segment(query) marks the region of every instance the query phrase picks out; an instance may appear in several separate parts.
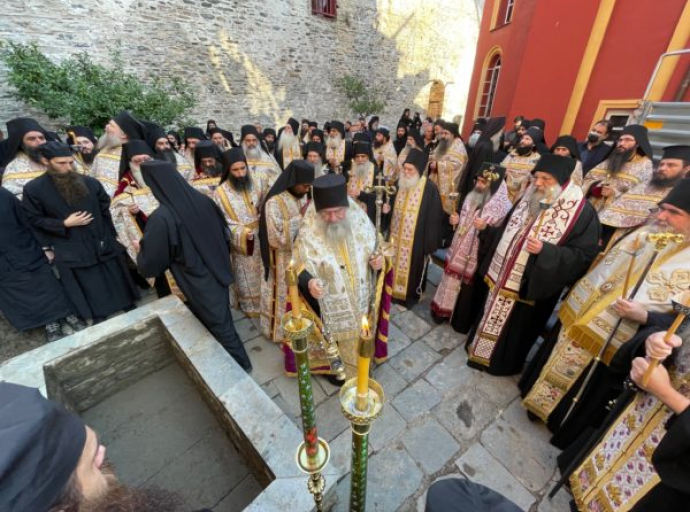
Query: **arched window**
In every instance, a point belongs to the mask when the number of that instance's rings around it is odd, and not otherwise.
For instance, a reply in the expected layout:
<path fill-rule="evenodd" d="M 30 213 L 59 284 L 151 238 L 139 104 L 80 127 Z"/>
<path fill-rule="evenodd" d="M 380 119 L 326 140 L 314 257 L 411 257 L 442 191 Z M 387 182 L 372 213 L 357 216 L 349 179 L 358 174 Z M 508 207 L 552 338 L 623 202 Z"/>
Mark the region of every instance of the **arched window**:
<path fill-rule="evenodd" d="M 483 82 L 481 82 L 478 114 L 477 117 L 486 117 L 490 116 L 496 92 L 501 66 L 501 54 L 497 53 L 491 57 L 483 75 Z"/>

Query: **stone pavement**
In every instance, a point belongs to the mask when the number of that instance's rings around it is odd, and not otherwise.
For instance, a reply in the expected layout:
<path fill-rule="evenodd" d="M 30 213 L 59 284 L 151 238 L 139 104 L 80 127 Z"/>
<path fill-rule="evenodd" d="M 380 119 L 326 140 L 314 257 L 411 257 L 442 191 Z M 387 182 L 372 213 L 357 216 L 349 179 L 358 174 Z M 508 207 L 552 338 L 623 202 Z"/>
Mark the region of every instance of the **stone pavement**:
<path fill-rule="evenodd" d="M 383 387 L 386 397 L 383 413 L 371 429 L 367 510 L 373 512 L 404 512 L 423 511 L 427 488 L 437 479 L 453 475 L 466 477 L 495 489 L 514 501 L 526 511 L 545 512 L 569 512 L 569 496 L 562 490 L 552 501 L 545 497 L 558 475 L 555 458 L 559 451 L 548 443 L 549 432 L 541 423 L 530 423 L 521 405 L 515 378 L 493 377 L 471 369 L 466 364 L 465 337 L 457 334 L 447 324 L 438 326 L 430 320 L 429 307 L 441 270 L 432 264 L 429 277 L 430 282 L 423 301 L 410 311 L 400 306 L 393 305 L 389 338 L 389 360 L 374 370 L 374 377 Z M 283 375 L 281 350 L 259 334 L 258 322 L 238 315 L 236 325 L 254 365 L 252 376 L 282 409 L 301 427 L 296 380 Z M 336 388 L 319 376 L 313 379 L 318 433 L 330 443 L 332 458 L 349 471 L 351 431 L 341 412 Z M 337 512 L 348 510 L 349 473 L 339 481 Z"/>

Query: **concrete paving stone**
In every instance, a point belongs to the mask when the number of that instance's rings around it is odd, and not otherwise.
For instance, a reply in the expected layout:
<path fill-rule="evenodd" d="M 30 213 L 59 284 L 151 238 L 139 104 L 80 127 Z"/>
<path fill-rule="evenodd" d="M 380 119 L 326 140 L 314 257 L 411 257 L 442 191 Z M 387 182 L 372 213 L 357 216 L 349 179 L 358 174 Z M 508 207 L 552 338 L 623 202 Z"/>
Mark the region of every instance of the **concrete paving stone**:
<path fill-rule="evenodd" d="M 400 374 L 405 379 L 410 383 L 415 380 L 437 361 L 442 357 L 421 340 L 411 344 L 411 345 L 389 361 L 389 364 L 393 366 Z"/>
<path fill-rule="evenodd" d="M 233 320 L 236 321 L 240 320 L 246 317 L 244 313 L 240 310 L 234 309 L 231 308 L 231 312 Z"/>
<path fill-rule="evenodd" d="M 511 500 L 525 511 L 529 510 L 536 498 L 495 458 L 481 444 L 475 444 L 454 463 L 459 470 L 469 479 L 492 489 Z"/>
<path fill-rule="evenodd" d="M 455 331 L 453 329 L 447 322 L 443 324 L 435 327 L 424 337 L 424 341 L 433 349 L 443 355 L 447 354 L 455 348 L 465 344 L 464 343 L 466 336 Z"/>
<path fill-rule="evenodd" d="M 570 504 L 573 499 L 571 495 L 563 488 L 560 489 L 553 499 L 548 499 L 548 494 L 557 480 L 552 480 L 545 489 L 545 494 L 541 500 L 537 508 L 537 512 L 562 512 L 570 510 Z"/>
<path fill-rule="evenodd" d="M 393 400 L 392 404 L 405 420 L 409 422 L 420 416 L 420 415 L 429 411 L 440 402 L 441 398 L 440 393 L 424 380 L 419 380 L 402 392 Z"/>
<path fill-rule="evenodd" d="M 413 341 L 419 339 L 431 330 L 431 325 L 420 318 L 414 311 L 408 310 L 392 317 L 392 322 L 409 338 Z"/>
<path fill-rule="evenodd" d="M 401 439 L 407 450 L 413 458 L 422 468 L 427 475 L 433 474 L 442 468 L 453 456 L 461 447 L 446 430 L 432 417 L 428 417 L 420 424 L 411 428 L 403 435 Z"/>
<path fill-rule="evenodd" d="M 350 423 L 342 414 L 339 397 L 336 395 L 330 397 L 322 403 L 316 409 L 316 419 L 319 436 L 330 442 L 336 438 L 339 434 L 350 427 Z"/>
<path fill-rule="evenodd" d="M 260 331 L 254 324 L 250 318 L 244 318 L 234 322 L 235 328 L 239 336 L 243 343 L 245 343 L 254 338 L 260 335 Z"/>
<path fill-rule="evenodd" d="M 245 463 L 234 448 L 222 429 L 218 426 L 212 430 L 202 439 L 188 450 L 180 454 L 177 459 L 169 463 L 157 474 L 152 478 L 146 481 L 145 485 L 171 489 L 186 489 L 185 496 L 187 501 L 197 507 L 212 507 L 217 503 L 250 474 L 249 470 Z"/>
<path fill-rule="evenodd" d="M 342 469 L 343 473 L 349 473 L 351 469 L 352 443 L 352 431 L 350 427 L 348 429 L 339 434 L 333 441 L 329 443 L 330 447 L 331 458 L 329 464 L 334 464 Z M 368 451 L 370 455 L 373 451 L 370 433 Z"/>
<path fill-rule="evenodd" d="M 484 428 L 498 417 L 500 409 L 484 395 L 470 388 L 460 386 L 445 394 L 442 401 L 431 411 L 433 415 L 459 442 L 462 449 L 467 449 L 473 442 L 477 442 L 477 438 Z"/>
<path fill-rule="evenodd" d="M 394 407 L 389 404 L 385 404 L 380 416 L 372 424 L 369 436 L 369 444 L 372 450 L 376 452 L 380 451 L 386 446 L 394 442 L 401 433 L 405 430 L 407 423 Z"/>
<path fill-rule="evenodd" d="M 344 478 L 340 480 L 337 484 L 336 492 L 337 500 L 331 512 L 349 512 L 349 504 L 350 488 L 351 480 L 349 472 Z"/>
<path fill-rule="evenodd" d="M 283 353 L 279 345 L 273 343 L 267 340 L 262 336 L 258 336 L 245 343 L 245 348 L 253 365 L 253 370 L 250 376 L 257 384 L 262 385 L 275 379 L 284 374 L 284 360 Z"/>
<path fill-rule="evenodd" d="M 289 409 L 289 416 L 297 417 L 301 415 L 301 409 L 299 391 L 297 380 L 295 377 L 289 377 L 285 375 L 280 375 L 272 381 L 278 389 L 281 397 L 283 398 Z M 317 385 L 312 385 L 315 406 L 325 400 L 326 396 L 321 387 Z"/>
<path fill-rule="evenodd" d="M 246 506 L 250 504 L 263 489 L 251 473 L 241 482 L 226 496 L 215 506 L 211 508 L 215 512 L 242 512 Z"/>
<path fill-rule="evenodd" d="M 389 401 L 403 389 L 407 386 L 407 382 L 390 363 L 383 363 L 374 370 L 373 374 L 373 378 L 382 386 L 386 400 Z"/>
<path fill-rule="evenodd" d="M 427 290 L 424 294 L 424 298 L 413 307 L 412 310 L 415 314 L 429 325 L 431 326 L 435 325 L 432 318 L 431 313 L 431 302 L 435 293 L 435 288 L 431 287 L 427 287 Z"/>
<path fill-rule="evenodd" d="M 389 323 L 388 340 L 388 357 L 389 359 L 393 357 L 409 346 L 411 342 L 410 338 L 399 328 L 392 322 Z"/>
<path fill-rule="evenodd" d="M 312 375 L 313 382 L 317 383 L 322 389 L 326 395 L 331 396 L 338 394 L 341 388 L 340 387 L 330 383 L 325 377 L 321 376 L 316 376 Z"/>
<path fill-rule="evenodd" d="M 502 414 L 499 418 L 482 433 L 481 442 L 486 449 L 501 461 L 504 466 L 528 489 L 535 492 L 541 490 L 554 475 L 558 450 L 548 443 L 551 434 L 542 423 L 533 423 L 528 420 L 526 413 L 519 400 L 515 400 Z M 521 447 L 517 451 L 514 447 Z"/>
<path fill-rule="evenodd" d="M 464 347 L 459 347 L 448 355 L 431 368 L 424 378 L 438 390 L 443 394 L 455 388 L 464 384 L 471 379 L 473 370 L 466 365 L 466 355 Z"/>
<path fill-rule="evenodd" d="M 279 390 L 276 385 L 272 382 L 268 382 L 268 383 L 261 385 L 262 390 L 271 398 L 273 399 L 274 398 L 279 394 Z"/>
<path fill-rule="evenodd" d="M 423 474 L 418 468 L 415 462 L 400 444 L 389 446 L 369 459 L 367 491 L 367 512 L 389 512 L 397 510 L 407 499 L 415 493 L 422 483 Z"/>

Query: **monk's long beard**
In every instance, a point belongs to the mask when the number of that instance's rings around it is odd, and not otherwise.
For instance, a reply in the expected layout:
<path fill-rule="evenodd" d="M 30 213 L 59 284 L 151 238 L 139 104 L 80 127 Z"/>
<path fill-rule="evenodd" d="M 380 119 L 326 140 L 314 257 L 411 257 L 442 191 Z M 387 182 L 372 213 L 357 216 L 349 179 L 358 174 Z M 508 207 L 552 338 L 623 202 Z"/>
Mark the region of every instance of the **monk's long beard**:
<path fill-rule="evenodd" d="M 247 159 L 252 161 L 261 160 L 261 149 L 258 147 L 249 147 L 243 143 L 242 148 L 244 152 Z"/>
<path fill-rule="evenodd" d="M 414 188 L 418 184 L 420 177 L 418 174 L 410 178 L 406 176 L 400 176 L 398 182 L 398 186 L 401 191 L 407 191 Z"/>
<path fill-rule="evenodd" d="M 489 199 L 491 194 L 489 189 L 487 189 L 482 192 L 480 192 L 475 189 L 473 189 L 468 195 L 466 200 L 471 209 L 478 210 L 482 208 L 486 203 Z"/>
<path fill-rule="evenodd" d="M 21 146 L 21 151 L 26 154 L 29 159 L 35 163 L 41 163 L 42 156 L 38 150 L 38 148 L 32 148 L 23 144 Z"/>
<path fill-rule="evenodd" d="M 435 150 L 434 151 L 434 155 L 437 161 L 441 159 L 446 154 L 452 143 L 453 142 L 442 137 L 438 142 Z"/>
<path fill-rule="evenodd" d="M 99 139 L 97 145 L 97 150 L 108 150 L 122 146 L 122 140 L 116 135 L 111 133 L 105 132 Z"/>
<path fill-rule="evenodd" d="M 344 219 L 336 223 L 328 223 L 319 216 L 316 217 L 317 227 L 332 250 L 337 251 L 341 241 L 345 241 L 349 244 L 351 237 L 351 213 L 348 211 Z"/>
<path fill-rule="evenodd" d="M 242 177 L 236 177 L 230 173 L 228 175 L 228 181 L 233 190 L 240 193 L 245 192 L 250 192 L 253 187 L 253 182 L 251 178 L 248 170 L 246 175 Z"/>
<path fill-rule="evenodd" d="M 89 191 L 82 176 L 75 171 L 70 171 L 66 173 L 62 174 L 48 168 L 48 173 L 52 180 L 59 194 L 65 201 L 68 205 L 73 206 L 77 204 L 89 195 Z"/>
<path fill-rule="evenodd" d="M 534 191 L 527 200 L 528 200 L 528 206 L 530 217 L 534 218 L 541 214 L 546 208 L 542 208 L 542 204 L 546 205 L 544 202 L 548 200 L 548 205 L 553 204 L 562 192 L 562 188 L 558 185 L 553 185 L 548 194 L 546 191 L 542 192 L 536 189 Z"/>
<path fill-rule="evenodd" d="M 155 154 L 159 157 L 158 158 L 166 162 L 176 164 L 177 162 L 176 154 L 174 150 L 172 149 L 168 149 L 170 150 L 165 150 L 159 151 Z"/>
<path fill-rule="evenodd" d="M 297 140 L 294 134 L 283 132 L 280 137 L 278 142 L 278 146 L 279 152 L 287 148 L 291 148 Z"/>
<path fill-rule="evenodd" d="M 140 188 L 144 188 L 148 186 L 147 185 L 143 177 L 140 166 L 130 163 L 130 171 L 134 178 L 137 184 Z"/>
<path fill-rule="evenodd" d="M 518 155 L 521 156 L 526 156 L 533 152 L 534 146 L 524 146 L 518 145 L 515 150 Z"/>
<path fill-rule="evenodd" d="M 319 158 L 314 164 L 315 176 L 313 177 L 317 178 L 324 175 L 325 174 L 323 166 L 323 162 L 321 158 Z"/>
<path fill-rule="evenodd" d="M 341 144 L 342 140 L 342 138 L 340 134 L 339 134 L 334 137 L 328 137 L 327 142 L 327 147 L 334 150 L 339 148 Z"/>
<path fill-rule="evenodd" d="M 219 177 L 222 173 L 222 164 L 216 161 L 213 165 L 202 166 L 202 172 L 209 177 Z"/>
<path fill-rule="evenodd" d="M 614 150 L 608 160 L 608 170 L 615 174 L 619 172 L 631 159 L 636 150 L 635 147 L 628 150 L 622 151 L 617 148 Z"/>
<path fill-rule="evenodd" d="M 366 180 L 369 173 L 369 163 L 358 163 L 360 164 L 355 164 L 353 169 L 355 177 L 360 180 Z"/>

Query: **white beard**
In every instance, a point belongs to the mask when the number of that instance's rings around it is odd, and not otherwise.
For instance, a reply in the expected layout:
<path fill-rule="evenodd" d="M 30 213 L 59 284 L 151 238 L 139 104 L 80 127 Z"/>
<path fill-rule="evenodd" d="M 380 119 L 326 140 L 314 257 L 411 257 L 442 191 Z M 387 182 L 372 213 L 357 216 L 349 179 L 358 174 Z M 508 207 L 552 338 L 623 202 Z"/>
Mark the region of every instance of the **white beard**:
<path fill-rule="evenodd" d="M 486 203 L 490 197 L 490 189 L 488 189 L 483 192 L 479 192 L 474 188 L 468 195 L 466 200 L 469 205 L 473 206 L 475 210 L 481 209 Z"/>
<path fill-rule="evenodd" d="M 353 171 L 354 171 L 354 175 L 360 180 L 365 180 L 367 177 L 369 169 L 369 167 L 368 163 L 364 163 L 362 164 L 355 164 Z"/>
<path fill-rule="evenodd" d="M 342 141 L 342 138 L 339 133 L 337 136 L 333 137 L 328 136 L 327 143 L 327 147 L 335 150 L 339 148 Z"/>
<path fill-rule="evenodd" d="M 327 223 L 319 216 L 316 217 L 316 223 L 318 228 L 326 241 L 332 249 L 337 250 L 339 243 L 343 240 L 349 241 L 352 235 L 351 228 L 351 212 L 348 210 L 344 219 L 336 223 Z"/>
<path fill-rule="evenodd" d="M 540 192 L 535 189 L 528 199 L 529 203 L 529 212 L 531 217 L 535 217 L 541 213 L 545 208 L 542 208 L 540 203 L 546 199 L 548 194 L 549 204 L 553 204 L 561 194 L 563 189 L 562 187 L 558 185 L 551 186 L 550 195 L 545 192 Z"/>
<path fill-rule="evenodd" d="M 138 186 L 142 188 L 146 188 L 147 186 L 144 180 L 141 170 L 140 166 L 135 165 L 130 163 L 130 171 L 137 183 Z"/>
<path fill-rule="evenodd" d="M 117 136 L 111 133 L 105 132 L 99 139 L 97 145 L 97 150 L 107 150 L 123 146 L 122 145 L 122 140 Z"/>
<path fill-rule="evenodd" d="M 247 159 L 252 161 L 261 160 L 262 154 L 262 150 L 258 146 L 251 148 L 247 147 L 243 142 L 242 147 L 244 152 Z"/>
<path fill-rule="evenodd" d="M 324 166 L 322 160 L 319 158 L 316 163 L 312 164 L 314 165 L 315 173 L 315 178 L 322 176 L 325 174 L 324 170 Z"/>
<path fill-rule="evenodd" d="M 278 148 L 281 152 L 285 148 L 290 148 L 296 143 L 297 139 L 294 134 L 289 134 L 283 131 L 279 139 L 278 144 Z"/>
<path fill-rule="evenodd" d="M 407 191 L 412 189 L 418 184 L 421 177 L 417 174 L 414 178 L 409 178 L 401 175 L 398 181 L 398 186 L 401 191 Z"/>

